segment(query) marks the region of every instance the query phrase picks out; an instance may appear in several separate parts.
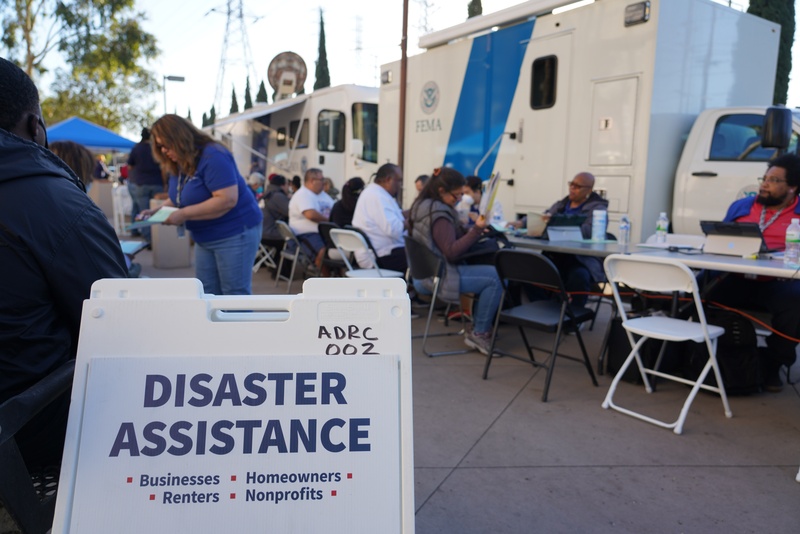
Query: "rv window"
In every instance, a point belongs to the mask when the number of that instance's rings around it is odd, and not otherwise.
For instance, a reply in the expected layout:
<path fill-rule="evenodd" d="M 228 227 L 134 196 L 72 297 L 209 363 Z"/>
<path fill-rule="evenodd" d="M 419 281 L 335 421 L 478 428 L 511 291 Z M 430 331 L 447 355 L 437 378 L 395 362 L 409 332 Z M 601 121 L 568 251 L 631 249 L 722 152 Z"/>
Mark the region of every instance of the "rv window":
<path fill-rule="evenodd" d="M 735 161 L 739 160 L 752 161 L 768 161 L 774 156 L 776 149 L 760 147 L 764 116 L 760 114 L 732 114 L 721 117 L 716 123 L 709 156 L 709 160 L 716 161 Z M 792 154 L 798 147 L 798 136 L 796 132 L 792 134 L 789 150 Z"/>
<path fill-rule="evenodd" d="M 309 143 L 308 120 L 304 119 L 301 127 L 299 121 L 290 121 L 289 133 L 290 141 L 292 148 L 308 148 Z"/>
<path fill-rule="evenodd" d="M 360 139 L 363 143 L 363 152 L 361 156 L 362 160 L 375 163 L 377 162 L 378 115 L 378 105 L 370 103 L 354 103 L 352 107 L 353 127 L 353 138 Z"/>
<path fill-rule="evenodd" d="M 277 128 L 276 141 L 277 146 L 285 146 L 286 142 L 286 128 L 284 127 Z"/>
<path fill-rule="evenodd" d="M 319 151 L 332 152 L 344 152 L 345 142 L 345 116 L 343 112 L 328 110 L 322 110 L 318 116 L 318 125 L 317 148 Z"/>
<path fill-rule="evenodd" d="M 554 106 L 556 98 L 556 90 L 558 61 L 556 56 L 546 56 L 534 60 L 532 68 L 531 83 L 531 95 L 530 104 L 532 109 L 546 109 Z"/>

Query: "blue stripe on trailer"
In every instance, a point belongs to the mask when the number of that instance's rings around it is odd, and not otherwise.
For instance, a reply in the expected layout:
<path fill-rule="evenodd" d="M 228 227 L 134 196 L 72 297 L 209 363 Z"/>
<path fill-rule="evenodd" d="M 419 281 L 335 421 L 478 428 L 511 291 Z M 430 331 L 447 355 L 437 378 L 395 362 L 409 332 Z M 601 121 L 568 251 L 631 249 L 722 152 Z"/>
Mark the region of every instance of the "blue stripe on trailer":
<path fill-rule="evenodd" d="M 517 88 L 522 60 L 533 31 L 534 19 L 474 39 L 445 157 L 444 164 L 452 167 L 467 175 L 471 175 L 482 158 L 505 129 L 512 101 Z M 482 179 L 489 179 L 498 153 L 496 148 L 480 168 Z"/>

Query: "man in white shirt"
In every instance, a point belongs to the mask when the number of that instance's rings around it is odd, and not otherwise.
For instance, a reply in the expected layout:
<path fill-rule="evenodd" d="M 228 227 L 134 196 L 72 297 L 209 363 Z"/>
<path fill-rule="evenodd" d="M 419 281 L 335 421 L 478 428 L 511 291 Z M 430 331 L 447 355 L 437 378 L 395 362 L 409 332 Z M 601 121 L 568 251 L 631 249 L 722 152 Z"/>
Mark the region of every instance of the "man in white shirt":
<path fill-rule="evenodd" d="M 331 197 L 323 191 L 324 182 L 323 173 L 320 169 L 313 168 L 306 170 L 303 186 L 292 195 L 289 204 L 289 225 L 299 239 L 313 249 L 311 256 L 315 258 L 324 252 L 324 242 L 318 231 L 318 223 L 327 221 L 334 202 Z"/>
<path fill-rule="evenodd" d="M 402 178 L 402 172 L 399 166 L 389 163 L 380 167 L 375 176 L 374 182 L 368 185 L 359 196 L 354 213 L 352 224 L 366 233 L 378 255 L 378 267 L 405 272 L 407 267 L 403 237 L 405 233 L 405 220 L 402 211 L 395 198 L 398 192 Z M 373 267 L 368 254 L 356 253 L 358 264 L 365 268 Z"/>

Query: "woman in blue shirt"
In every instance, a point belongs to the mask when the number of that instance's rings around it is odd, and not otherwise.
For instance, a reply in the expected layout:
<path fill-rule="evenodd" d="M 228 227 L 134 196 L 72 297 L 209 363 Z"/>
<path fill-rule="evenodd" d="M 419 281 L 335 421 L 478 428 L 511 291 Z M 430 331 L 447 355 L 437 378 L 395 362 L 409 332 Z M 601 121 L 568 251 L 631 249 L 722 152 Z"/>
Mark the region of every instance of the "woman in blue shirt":
<path fill-rule="evenodd" d="M 205 292 L 218 295 L 251 294 L 252 269 L 262 232 L 262 215 L 254 197 L 237 168 L 230 152 L 187 120 L 176 115 L 164 115 L 151 128 L 154 158 L 169 172 L 168 194 L 170 199 L 163 205 L 179 208 L 166 219 L 165 224 L 184 225 L 191 233 L 196 244 L 195 253 L 196 276 L 203 283 Z"/>

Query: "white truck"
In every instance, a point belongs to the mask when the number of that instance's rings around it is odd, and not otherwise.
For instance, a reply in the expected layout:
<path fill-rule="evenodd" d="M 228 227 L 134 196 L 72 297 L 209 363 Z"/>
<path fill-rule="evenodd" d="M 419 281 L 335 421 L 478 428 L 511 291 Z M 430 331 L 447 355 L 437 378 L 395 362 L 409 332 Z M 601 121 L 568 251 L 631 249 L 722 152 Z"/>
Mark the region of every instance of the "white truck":
<path fill-rule="evenodd" d="M 252 108 L 217 120 L 215 124 L 204 128 L 231 150 L 241 173 L 246 177 L 253 171 L 258 171 L 267 176 L 272 173 L 284 174 L 289 180 L 295 175 L 302 176 L 308 168 L 321 168 L 339 189 L 350 178 L 357 176 L 367 181 L 377 168 L 378 89 L 353 85 L 341 85 L 318 90 L 269 104 L 257 104 Z"/>
<path fill-rule="evenodd" d="M 780 26 L 709 0 L 600 0 L 568 6 L 564 0 L 534 0 L 421 37 L 419 45 L 425 51 L 408 59 L 404 174 L 407 183 L 443 164 L 486 179 L 496 171 L 502 180 L 497 194 L 508 219 L 543 210 L 568 193 L 567 183 L 577 172 L 588 171 L 596 175 L 596 187 L 608 198 L 612 234 L 621 215 L 627 212 L 633 221 L 632 239 L 639 241 L 652 234 L 660 211 L 670 214 L 675 233 L 700 233 L 699 219 L 722 219 L 731 201 L 757 190 L 757 180 L 776 151 L 760 146 L 764 112 L 772 100 Z M 399 109 L 400 62 L 382 66 L 380 100 L 379 161 L 397 161 L 398 119 L 386 110 Z M 800 116 L 794 113 L 789 151 L 797 152 Z M 405 187 L 403 203 L 408 206 L 416 195 L 412 187 Z"/>

